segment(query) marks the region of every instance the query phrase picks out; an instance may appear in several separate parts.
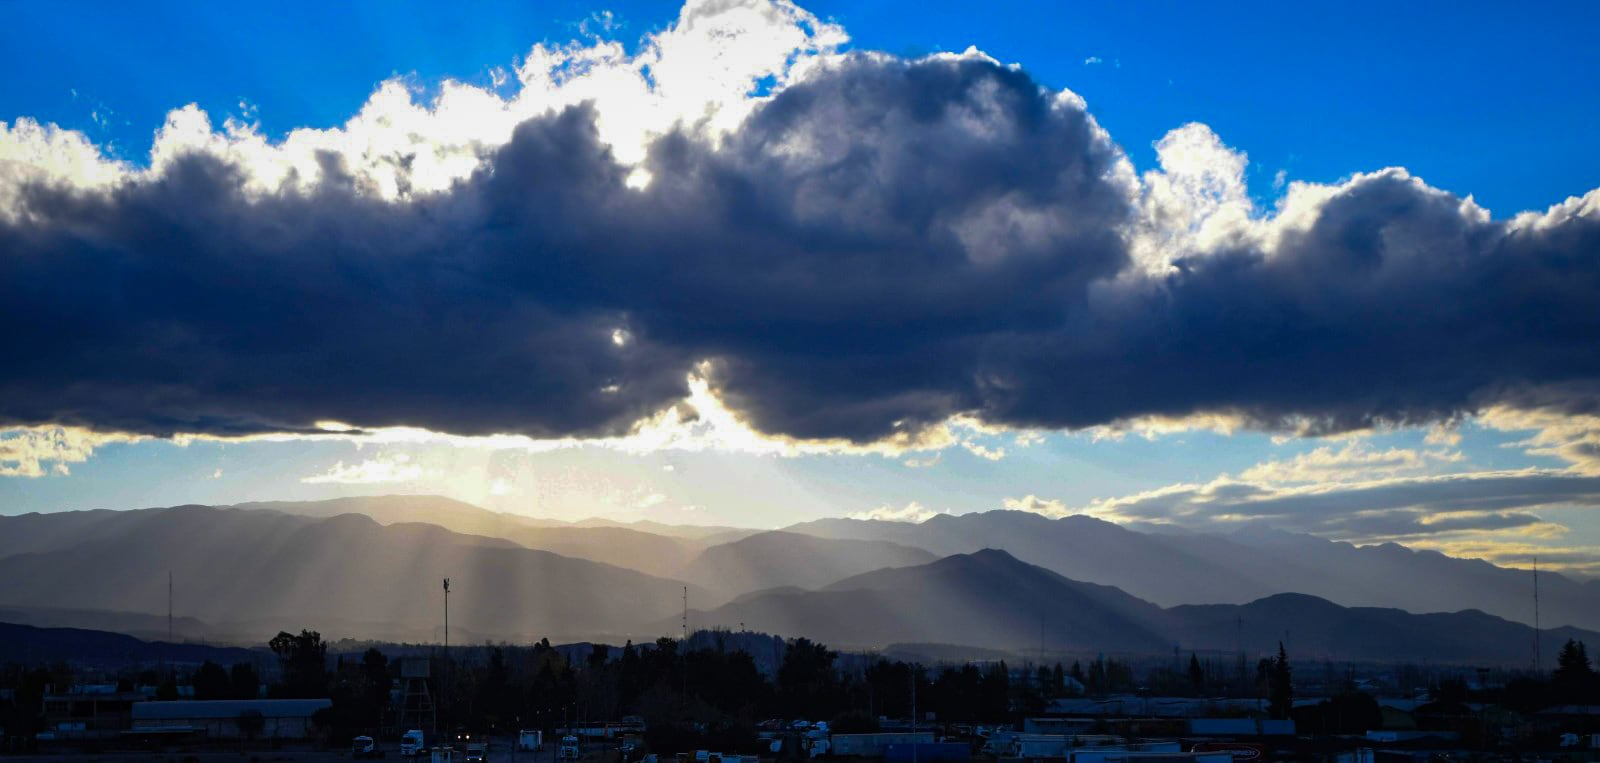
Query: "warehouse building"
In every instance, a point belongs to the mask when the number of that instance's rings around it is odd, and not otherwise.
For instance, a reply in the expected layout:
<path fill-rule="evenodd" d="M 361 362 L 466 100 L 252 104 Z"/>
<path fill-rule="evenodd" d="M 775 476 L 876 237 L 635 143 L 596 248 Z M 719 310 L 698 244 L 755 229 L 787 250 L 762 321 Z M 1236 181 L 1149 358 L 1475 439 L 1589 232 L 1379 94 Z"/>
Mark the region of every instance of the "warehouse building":
<path fill-rule="evenodd" d="M 261 699 L 257 700 L 162 701 L 139 702 L 132 705 L 132 728 L 134 734 L 195 734 L 211 738 L 304 739 L 314 736 L 317 731 L 315 713 L 331 706 L 330 699 Z"/>

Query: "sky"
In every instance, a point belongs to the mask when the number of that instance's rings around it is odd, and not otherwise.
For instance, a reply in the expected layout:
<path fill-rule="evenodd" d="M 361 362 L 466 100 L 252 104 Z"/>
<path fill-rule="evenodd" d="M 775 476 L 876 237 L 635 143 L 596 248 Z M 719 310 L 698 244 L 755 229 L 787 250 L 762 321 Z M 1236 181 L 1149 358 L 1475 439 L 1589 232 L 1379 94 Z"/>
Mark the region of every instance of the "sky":
<path fill-rule="evenodd" d="M 526 515 L 773 527 L 831 515 L 905 519 L 1002 508 L 1100 517 L 1162 532 L 1229 532 L 1262 526 L 1363 543 L 1385 542 L 1600 575 L 1600 176 L 1600 52 L 1586 38 L 1600 19 L 1594 3 L 1552 3 L 1533 13 L 1496 4 L 1039 4 L 749 3 L 700 4 L 480 3 L 469 12 L 432 3 L 17 5 L 1 30 L 0 165 L 0 513 L 435 492 Z"/>

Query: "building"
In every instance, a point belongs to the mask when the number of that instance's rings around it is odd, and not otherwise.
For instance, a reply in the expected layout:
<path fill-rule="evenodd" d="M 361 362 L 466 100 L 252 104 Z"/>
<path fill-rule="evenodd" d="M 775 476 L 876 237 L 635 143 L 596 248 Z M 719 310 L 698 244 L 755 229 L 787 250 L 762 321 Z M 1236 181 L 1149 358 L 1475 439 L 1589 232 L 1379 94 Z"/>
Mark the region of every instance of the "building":
<path fill-rule="evenodd" d="M 117 684 L 81 684 L 65 687 L 65 691 L 47 690 L 42 699 L 45 724 L 43 733 L 48 735 L 44 739 L 93 739 L 117 736 L 131 727 L 131 710 L 134 704 L 148 700 L 152 694 L 141 691 L 119 691 Z"/>
<path fill-rule="evenodd" d="M 304 739 L 317 734 L 315 715 L 318 711 L 331 707 L 330 699 L 257 699 L 253 700 L 229 700 L 138 702 L 132 706 L 132 731 L 136 734 L 196 734 L 211 738 Z"/>

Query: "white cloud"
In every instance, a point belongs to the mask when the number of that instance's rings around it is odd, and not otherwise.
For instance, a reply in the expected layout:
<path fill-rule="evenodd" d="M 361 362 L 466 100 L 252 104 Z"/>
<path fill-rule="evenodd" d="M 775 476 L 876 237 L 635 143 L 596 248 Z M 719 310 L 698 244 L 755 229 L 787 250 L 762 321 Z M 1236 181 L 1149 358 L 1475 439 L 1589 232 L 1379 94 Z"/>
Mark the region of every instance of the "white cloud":
<path fill-rule="evenodd" d="M 1276 484 L 1336 483 L 1355 482 L 1422 472 L 1436 464 L 1461 462 L 1462 457 L 1459 453 L 1443 451 L 1425 451 L 1397 448 L 1379 451 L 1357 441 L 1336 450 L 1327 445 L 1289 459 L 1263 462 L 1241 472 L 1239 476 L 1243 481 Z"/>
<path fill-rule="evenodd" d="M 1103 63 L 1103 61 L 1100 57 L 1094 56 L 1090 56 L 1084 60 L 1084 65 L 1095 65 Z"/>
<path fill-rule="evenodd" d="M 1424 442 L 1429 445 L 1456 446 L 1460 444 L 1462 437 L 1458 427 L 1453 425 L 1437 424 L 1428 429 Z"/>
<path fill-rule="evenodd" d="M 635 502 L 634 508 L 641 509 L 648 509 L 660 505 L 666 501 L 666 495 L 659 493 L 650 493 L 645 495 Z"/>
<path fill-rule="evenodd" d="M 971 440 L 966 440 L 961 443 L 962 447 L 974 455 L 989 461 L 998 461 L 1004 459 L 1006 455 L 1005 449 L 997 447 L 992 448 Z"/>
<path fill-rule="evenodd" d="M 326 472 L 303 478 L 301 482 L 309 484 L 379 484 L 413 482 L 423 479 L 427 474 L 420 465 L 413 463 L 410 455 L 403 453 L 388 453 L 363 462 L 346 465 L 342 460 L 338 462 Z"/>
<path fill-rule="evenodd" d="M 560 45 L 535 44 L 515 70 L 516 91 L 509 95 L 455 81 L 444 81 L 433 100 L 419 103 L 416 84 L 399 77 L 382 82 L 355 116 L 335 129 L 297 129 L 275 144 L 260 131 L 255 107 L 242 99 L 238 106 L 245 121 L 229 117 L 218 130 L 209 115 L 193 104 L 170 111 L 153 144 L 148 171 L 109 159 L 81 133 L 20 119 L 11 127 L 0 121 L 0 216 L 16 208 L 15 196 L 25 181 L 45 179 L 81 187 L 103 187 L 119 181 L 152 179 L 186 153 L 201 151 L 233 161 L 246 171 L 245 187 L 258 195 L 319 180 L 325 155 L 339 159 L 359 190 L 388 200 L 443 191 L 473 173 L 492 150 L 508 141 L 516 125 L 528 118 L 587 101 L 595 105 L 600 136 L 626 165 L 642 161 L 648 140 L 680 125 L 713 141 L 737 125 L 764 96 L 756 92 L 758 83 L 769 81 L 779 88 L 803 76 L 818 58 L 832 54 L 849 39 L 843 30 L 783 0 L 690 0 L 674 24 L 644 38 L 636 54 L 628 55 L 621 44 L 596 36 L 616 30 L 612 15 L 596 15 L 581 31 L 591 39 Z"/>
<path fill-rule="evenodd" d="M 75 427 L 42 426 L 0 430 L 0 476 L 37 478 L 50 473 L 64 476 L 70 473 L 69 464 L 86 462 L 97 448 L 112 443 L 129 443 L 148 439 L 141 436 L 113 433 L 98 433 Z"/>
<path fill-rule="evenodd" d="M 1140 201 L 1141 220 L 1132 238 L 1133 255 L 1148 273 L 1164 273 L 1175 259 L 1213 251 L 1249 230 L 1254 208 L 1243 176 L 1248 162 L 1245 152 L 1229 149 L 1207 125 L 1192 122 L 1167 133 L 1155 146 L 1160 169 L 1147 171 L 1142 177 L 1143 195 Z"/>
<path fill-rule="evenodd" d="M 1062 501 L 1053 499 L 1046 499 L 1030 494 L 1020 498 L 1005 498 L 1002 505 L 1008 510 L 1025 511 L 1056 519 L 1074 514 L 1081 513 L 1070 508 Z"/>
<path fill-rule="evenodd" d="M 913 501 L 901 506 L 881 505 L 870 510 L 850 513 L 848 517 L 852 519 L 865 520 L 921 523 L 944 512 L 936 511 L 925 507 L 919 502 Z"/>
<path fill-rule="evenodd" d="M 1523 449 L 1530 455 L 1551 457 L 1567 461 L 1574 472 L 1590 475 L 1600 475 L 1600 415 L 1575 415 L 1542 409 L 1517 409 L 1498 405 L 1481 414 L 1476 421 L 1493 430 L 1512 432 L 1532 432 L 1528 438 L 1507 445 Z"/>
<path fill-rule="evenodd" d="M 911 468 L 930 468 L 941 462 L 943 453 L 941 452 L 935 452 L 932 456 L 919 458 L 914 457 L 903 460 L 904 465 Z"/>
<path fill-rule="evenodd" d="M 43 125 L 24 116 L 10 125 L 0 121 L 0 216 L 11 216 L 19 208 L 18 195 L 26 184 L 33 182 L 63 183 L 86 189 L 99 189 L 108 187 L 123 177 L 129 170 L 125 164 L 110 159 L 81 132 L 62 129 L 54 125 Z"/>

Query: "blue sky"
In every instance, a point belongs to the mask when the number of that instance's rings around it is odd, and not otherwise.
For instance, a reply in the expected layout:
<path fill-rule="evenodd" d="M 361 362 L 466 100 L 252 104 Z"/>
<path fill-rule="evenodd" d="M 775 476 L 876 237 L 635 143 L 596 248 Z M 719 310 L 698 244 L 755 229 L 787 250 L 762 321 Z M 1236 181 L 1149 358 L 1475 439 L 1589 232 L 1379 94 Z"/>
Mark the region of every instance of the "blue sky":
<path fill-rule="evenodd" d="M 1197 121 L 1250 161 L 1242 176 L 1257 219 L 1269 217 L 1291 183 L 1338 184 L 1356 173 L 1401 166 L 1433 188 L 1472 198 L 1500 220 L 1587 193 L 1600 183 L 1600 48 L 1591 43 L 1600 5 L 1552 2 L 1534 11 L 1487 3 L 1230 4 L 1128 3 L 1097 4 L 817 2 L 803 7 L 851 36 L 842 50 L 874 50 L 907 60 L 974 47 L 1004 64 L 1016 64 L 1045 89 L 1073 91 L 1140 173 L 1159 167 L 1156 143 L 1180 126 Z M 1420 496 L 1406 511 L 1431 517 L 1426 480 L 1534 469 L 1558 474 L 1564 485 L 1595 472 L 1575 455 L 1594 433 L 1587 419 L 1518 408 L 1481 419 L 1471 415 L 1319 438 L 1190 420 L 1171 426 L 966 428 L 942 445 L 883 453 L 762 454 L 739 448 L 519 447 L 440 439 L 231 441 L 110 440 L 40 463 L 39 473 L 0 477 L 0 512 L 440 491 L 504 509 L 561 517 L 606 516 L 765 526 L 849 513 L 912 517 L 1010 506 L 1057 513 L 1087 510 L 1122 521 L 1157 521 L 1188 529 L 1214 529 L 1212 524 L 1143 513 L 1134 495 L 1231 479 L 1274 490 L 1327 491 L 1331 513 L 1360 511 L 1356 503 L 1335 505 L 1342 486 L 1408 479 Z M 620 41 L 631 54 L 675 23 L 680 8 L 668 4 L 478 3 L 466 11 L 440 3 L 358 3 L 22 5 L 9 8 L 0 43 L 0 122 L 26 118 L 80 132 L 108 156 L 142 168 L 168 112 L 193 102 L 218 126 L 231 116 L 276 143 L 295 129 L 344 125 L 386 80 L 401 78 L 424 104 L 451 78 L 510 99 L 517 85 L 503 80 L 537 43 Z M 1517 562 L 1524 548 L 1600 549 L 1600 531 L 1586 487 L 1539 505 L 1495 504 L 1495 512 L 1540 512 L 1510 531 L 1390 536 L 1350 524 L 1288 521 L 1286 527 L 1363 541 L 1391 538 Z M 1286 478 L 1290 464 L 1331 466 Z"/>

